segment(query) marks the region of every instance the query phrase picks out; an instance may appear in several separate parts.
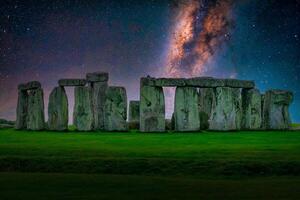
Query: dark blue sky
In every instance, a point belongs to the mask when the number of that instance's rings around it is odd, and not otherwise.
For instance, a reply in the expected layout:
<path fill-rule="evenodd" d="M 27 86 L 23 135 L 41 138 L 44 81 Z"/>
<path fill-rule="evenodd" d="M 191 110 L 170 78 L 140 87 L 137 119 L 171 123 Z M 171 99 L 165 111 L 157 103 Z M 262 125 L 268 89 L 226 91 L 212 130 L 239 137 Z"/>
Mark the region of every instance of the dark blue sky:
<path fill-rule="evenodd" d="M 129 100 L 139 98 L 139 78 L 148 74 L 155 76 L 161 76 L 164 70 L 174 22 L 174 14 L 180 2 L 168 0 L 139 1 L 135 0 L 127 1 L 85 1 L 81 0 L 67 1 L 12 1 L 1 3 L 0 14 L 0 117 L 14 119 L 17 94 L 17 84 L 32 80 L 40 80 L 45 91 L 45 102 L 46 108 L 49 93 L 57 84 L 57 80 L 61 78 L 84 77 L 86 72 L 99 71 L 109 71 L 111 85 L 122 85 L 126 87 Z M 220 77 L 233 77 L 254 80 L 261 91 L 273 88 L 293 90 L 295 97 L 291 110 L 293 121 L 300 122 L 300 83 L 299 79 L 300 69 L 300 2 L 296 0 L 281 1 L 271 0 L 242 0 L 233 2 L 231 7 L 234 20 L 230 32 L 230 39 L 219 47 L 210 62 L 206 64 L 207 71 L 203 75 L 210 75 Z M 69 89 L 70 106 L 72 106 L 73 97 Z M 208 5 L 215 1 L 206 0 L 203 4 Z"/>

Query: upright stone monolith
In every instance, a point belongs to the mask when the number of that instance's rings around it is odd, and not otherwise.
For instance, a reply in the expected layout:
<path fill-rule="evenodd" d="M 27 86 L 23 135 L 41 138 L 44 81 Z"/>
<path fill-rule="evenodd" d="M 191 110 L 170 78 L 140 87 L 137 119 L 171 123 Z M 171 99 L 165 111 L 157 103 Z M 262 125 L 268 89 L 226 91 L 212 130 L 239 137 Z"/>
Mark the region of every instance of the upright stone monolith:
<path fill-rule="evenodd" d="M 19 88 L 18 93 L 18 99 L 16 117 L 16 121 L 15 128 L 18 129 L 26 129 L 27 127 L 27 110 L 28 108 L 27 103 L 28 99 L 28 95 L 26 90 L 20 90 Z"/>
<path fill-rule="evenodd" d="M 245 129 L 256 130 L 261 128 L 262 119 L 261 118 L 261 95 L 258 89 L 243 89 L 242 92 L 242 105 L 243 111 L 242 124 L 242 129 Z"/>
<path fill-rule="evenodd" d="M 48 128 L 51 130 L 63 131 L 68 129 L 68 101 L 66 93 L 64 87 L 58 86 L 60 87 L 55 87 L 52 91 L 49 97 L 48 110 Z"/>
<path fill-rule="evenodd" d="M 43 92 L 42 88 L 38 88 L 36 89 L 28 90 L 28 105 L 27 124 L 27 129 L 30 130 L 41 130 L 45 128 L 44 111 L 44 105 Z"/>
<path fill-rule="evenodd" d="M 199 104 L 200 122 L 200 129 L 203 130 L 208 129 L 209 127 L 209 121 L 212 111 L 213 106 L 215 103 L 215 95 L 214 88 L 200 88 L 199 91 Z"/>
<path fill-rule="evenodd" d="M 94 122 L 94 129 L 97 130 L 104 130 L 104 123 L 105 125 L 104 118 L 105 118 L 104 114 L 104 110 L 106 97 L 105 98 L 106 91 L 108 87 L 108 81 L 109 77 L 108 73 L 104 72 L 96 72 L 92 73 L 88 73 L 86 77 L 92 88 L 92 92 L 93 96 L 92 101 L 93 108 Z"/>
<path fill-rule="evenodd" d="M 165 104 L 164 99 L 163 88 L 159 87 L 143 85 L 141 80 L 140 97 L 140 131 L 143 132 L 161 132 L 165 131 Z"/>
<path fill-rule="evenodd" d="M 192 87 L 178 87 L 176 88 L 175 99 L 175 107 L 174 111 L 175 123 L 175 130 L 178 131 L 196 131 L 200 129 L 199 109 L 198 106 L 198 93 L 196 88 Z"/>
<path fill-rule="evenodd" d="M 263 111 L 263 128 L 268 129 L 273 129 L 282 130 L 289 129 L 290 127 L 291 122 L 288 108 L 291 103 L 293 99 L 293 93 L 288 91 L 282 90 L 270 90 L 265 93 Z"/>
<path fill-rule="evenodd" d="M 76 86 L 78 87 L 75 87 L 75 95 L 74 93 L 75 100 L 73 116 L 73 122 L 77 129 L 81 131 L 88 131 L 92 130 L 93 126 L 93 120 L 92 101 L 92 91 L 91 87 L 80 86 Z"/>
<path fill-rule="evenodd" d="M 239 130 L 240 128 L 242 112 L 241 97 L 240 90 L 239 88 L 219 87 L 215 89 L 215 94 L 216 100 L 214 105 L 213 106 L 212 112 L 209 123 L 209 129 L 212 130 L 226 131 L 231 130 Z"/>
<path fill-rule="evenodd" d="M 105 130 L 112 131 L 124 131 L 128 130 L 126 119 L 127 119 L 127 98 L 126 91 L 124 87 L 116 87 L 110 86 L 106 91 L 105 112 L 105 122 L 104 126 Z"/>

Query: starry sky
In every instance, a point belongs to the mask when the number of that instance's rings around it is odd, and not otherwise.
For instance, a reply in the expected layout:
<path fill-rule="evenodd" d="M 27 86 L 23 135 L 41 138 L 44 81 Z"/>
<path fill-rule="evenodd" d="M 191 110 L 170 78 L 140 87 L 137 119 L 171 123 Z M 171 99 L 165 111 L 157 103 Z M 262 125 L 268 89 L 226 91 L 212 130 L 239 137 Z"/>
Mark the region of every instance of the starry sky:
<path fill-rule="evenodd" d="M 284 1 L 270 0 L 149 0 L 145 1 L 133 0 L 92 0 L 88 1 L 80 0 L 43 0 L 39 1 L 29 0 L 8 0 L 2 2 L 0 9 L 0 118 L 15 119 L 15 113 L 17 98 L 17 84 L 33 80 L 41 81 L 44 90 L 45 108 L 47 108 L 49 94 L 60 78 L 84 78 L 87 72 L 100 71 L 106 71 L 110 73 L 109 85 L 118 85 L 126 87 L 128 100 L 139 99 L 139 78 L 148 75 L 159 77 L 185 77 L 202 76 L 227 77 L 251 80 L 255 81 L 258 88 L 262 91 L 273 88 L 290 90 L 294 92 L 294 101 L 290 108 L 291 115 L 293 122 L 300 122 L 300 0 L 288 0 Z M 167 117 L 172 111 L 172 105 L 174 90 L 165 89 L 166 95 Z M 73 88 L 67 88 L 71 116 L 73 103 Z"/>

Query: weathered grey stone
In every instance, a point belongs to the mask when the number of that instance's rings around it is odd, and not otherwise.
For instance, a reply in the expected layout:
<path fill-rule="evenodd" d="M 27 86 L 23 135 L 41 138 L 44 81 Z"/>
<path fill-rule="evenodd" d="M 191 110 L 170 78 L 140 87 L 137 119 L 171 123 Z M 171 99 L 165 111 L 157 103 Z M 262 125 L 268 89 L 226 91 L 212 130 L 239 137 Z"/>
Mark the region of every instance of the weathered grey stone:
<path fill-rule="evenodd" d="M 226 131 L 231 130 L 236 130 L 240 129 L 241 119 L 242 115 L 241 94 L 240 89 L 236 88 L 223 87 L 219 87 L 214 90 L 216 99 L 215 103 L 213 107 L 209 122 L 209 129 L 212 130 Z"/>
<path fill-rule="evenodd" d="M 233 79 L 224 79 L 225 83 L 225 87 L 240 88 L 246 88 L 250 89 L 255 87 L 255 85 L 254 81 L 241 80 Z"/>
<path fill-rule="evenodd" d="M 18 100 L 16 114 L 16 121 L 15 128 L 18 129 L 26 129 L 27 127 L 27 112 L 28 106 L 27 104 L 28 100 L 28 96 L 27 91 L 21 90 L 19 90 L 18 93 Z"/>
<path fill-rule="evenodd" d="M 102 81 L 104 82 L 92 82 L 91 84 L 93 96 L 92 102 L 93 106 L 94 124 L 94 129 L 97 130 L 104 130 L 104 126 L 105 114 L 104 114 L 106 95 L 106 91 L 108 87 L 108 85 L 107 81 Z"/>
<path fill-rule="evenodd" d="M 143 132 L 161 132 L 165 131 L 165 107 L 164 96 L 162 87 L 157 87 L 145 86 L 141 85 L 140 92 L 140 131 Z"/>
<path fill-rule="evenodd" d="M 92 82 L 107 82 L 109 78 L 109 76 L 107 72 L 95 72 L 93 73 L 88 73 L 86 76 L 87 81 Z"/>
<path fill-rule="evenodd" d="M 200 87 L 204 88 L 209 87 L 222 87 L 243 88 L 248 88 L 250 89 L 255 87 L 255 85 L 254 81 L 241 80 L 233 79 L 218 79 L 210 77 L 201 77 L 187 78 L 189 79 L 183 78 L 158 78 L 148 77 L 145 77 L 141 78 L 141 85 L 153 86 L 162 87 L 187 86 Z"/>
<path fill-rule="evenodd" d="M 291 122 L 288 107 L 289 109 L 289 106 L 293 100 L 293 93 L 289 91 L 281 90 L 270 90 L 265 93 L 265 94 L 263 110 L 263 116 L 264 114 L 263 121 L 263 127 L 266 129 L 275 129 L 282 130 L 289 129 Z"/>
<path fill-rule="evenodd" d="M 106 92 L 105 111 L 105 130 L 112 131 L 124 131 L 128 130 L 126 119 L 127 119 L 127 98 L 126 91 L 124 87 L 111 87 L 113 86 L 109 87 L 108 88 Z"/>
<path fill-rule="evenodd" d="M 209 121 L 212 111 L 213 106 L 215 103 L 215 95 L 214 88 L 200 88 L 199 91 L 199 103 L 200 121 L 200 128 L 201 130 L 205 130 L 209 128 Z"/>
<path fill-rule="evenodd" d="M 48 128 L 51 130 L 63 131 L 68 129 L 68 101 L 66 93 L 64 88 L 62 87 L 55 87 L 50 94 L 49 98 L 48 109 Z"/>
<path fill-rule="evenodd" d="M 196 131 L 200 129 L 199 109 L 198 108 L 198 93 L 196 88 L 194 87 L 178 87 L 176 88 L 175 99 L 175 107 L 174 111 L 175 123 L 175 130 L 178 131 Z"/>
<path fill-rule="evenodd" d="M 58 82 L 59 86 L 85 86 L 87 82 L 85 79 L 60 79 Z"/>
<path fill-rule="evenodd" d="M 92 91 L 91 87 L 77 86 L 75 89 L 74 95 L 75 99 L 74 109 L 73 116 L 73 122 L 77 129 L 81 131 L 88 131 L 92 130 L 93 126 L 93 120 L 92 101 Z"/>
<path fill-rule="evenodd" d="M 139 122 L 140 116 L 140 101 L 130 101 L 129 106 L 129 121 L 132 122 Z"/>
<path fill-rule="evenodd" d="M 242 129 L 249 129 L 253 130 L 260 129 L 262 121 L 261 116 L 261 95 L 258 89 L 243 89 L 242 92 L 242 105 L 243 111 L 242 124 Z"/>
<path fill-rule="evenodd" d="M 25 84 L 19 84 L 18 87 L 19 90 L 29 90 L 34 89 L 41 88 L 41 83 L 37 81 L 32 81 L 30 82 L 29 82 Z"/>
<path fill-rule="evenodd" d="M 27 129 L 30 130 L 40 130 L 44 129 L 45 125 L 44 114 L 44 109 L 43 92 L 42 88 L 36 88 L 38 89 L 30 90 L 28 92 L 28 104 L 27 123 Z"/>
<path fill-rule="evenodd" d="M 210 77 L 193 77 L 195 78 L 186 79 L 186 84 L 187 86 L 202 87 L 202 88 L 209 87 L 224 87 L 225 85 L 225 81 L 222 79 L 217 79 Z"/>

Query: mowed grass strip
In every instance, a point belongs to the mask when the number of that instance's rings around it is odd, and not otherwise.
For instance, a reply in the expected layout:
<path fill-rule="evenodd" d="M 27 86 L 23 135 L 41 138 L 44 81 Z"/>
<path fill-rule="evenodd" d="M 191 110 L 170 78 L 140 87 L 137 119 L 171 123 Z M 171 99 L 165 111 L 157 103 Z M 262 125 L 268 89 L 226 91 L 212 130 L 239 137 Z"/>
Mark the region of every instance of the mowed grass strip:
<path fill-rule="evenodd" d="M 282 131 L 228 132 L 176 133 L 148 134 L 132 132 L 124 133 L 92 132 L 50 132 L 18 131 L 11 129 L 0 129 L 0 171 L 52 172 L 91 173 L 136 174 L 146 175 L 150 174 L 169 175 L 238 175 L 300 175 L 300 131 Z"/>

